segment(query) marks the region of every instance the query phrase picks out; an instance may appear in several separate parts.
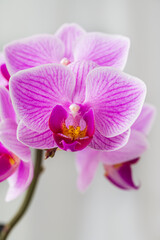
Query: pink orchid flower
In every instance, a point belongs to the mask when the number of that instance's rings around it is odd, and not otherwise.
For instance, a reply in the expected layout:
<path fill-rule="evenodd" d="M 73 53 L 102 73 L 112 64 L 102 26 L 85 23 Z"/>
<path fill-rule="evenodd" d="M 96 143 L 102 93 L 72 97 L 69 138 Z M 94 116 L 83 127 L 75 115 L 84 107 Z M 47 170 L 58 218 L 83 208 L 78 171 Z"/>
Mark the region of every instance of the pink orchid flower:
<path fill-rule="evenodd" d="M 6 196 L 6 201 L 12 200 L 19 196 L 28 187 L 31 182 L 33 175 L 33 168 L 31 160 L 31 153 L 29 148 L 17 140 L 16 131 L 17 133 L 17 124 L 16 117 L 10 98 L 8 90 L 3 87 L 0 87 L 0 120 L 1 118 L 0 125 L 0 178 L 0 182 L 7 179 L 9 183 L 9 189 Z"/>
<path fill-rule="evenodd" d="M 74 61 L 81 61 L 83 60 L 92 61 L 101 66 L 111 66 L 115 68 L 123 70 L 125 66 L 127 60 L 130 43 L 129 39 L 126 37 L 115 35 L 109 35 L 101 33 L 96 32 L 92 32 L 88 33 L 84 30 L 77 24 L 65 24 L 53 35 L 46 35 L 48 34 L 38 35 L 34 36 L 13 42 L 5 46 L 4 50 L 8 69 L 11 75 L 18 71 L 45 64 L 52 63 L 62 63 L 63 65 L 67 65 Z"/>
<path fill-rule="evenodd" d="M 20 120 L 18 127 L 18 139 L 28 146 L 35 148 L 46 149 L 50 149 L 57 146 L 64 150 L 76 151 L 81 150 L 88 145 L 92 148 L 111 151 L 118 149 L 127 143 L 130 133 L 129 129 L 140 113 L 145 97 L 146 91 L 145 84 L 140 80 L 114 69 L 107 67 L 101 67 L 95 68 L 96 64 L 90 61 L 72 62 L 68 67 L 56 64 L 49 64 L 21 71 L 12 76 L 10 82 L 10 86 L 11 96 L 15 111 Z"/>
<path fill-rule="evenodd" d="M 86 190 L 86 189 L 91 182 L 95 174 L 97 168 L 100 162 L 102 162 L 104 166 L 105 172 L 105 177 L 111 182 L 118 187 L 124 189 L 137 189 L 138 187 L 133 183 L 132 175 L 131 166 L 136 163 L 147 148 L 148 144 L 146 137 L 150 130 L 154 119 L 155 113 L 155 109 L 152 105 L 145 104 L 138 118 L 132 126 L 131 128 L 131 132 L 128 143 L 123 147 L 115 151 L 106 152 L 104 151 L 97 151 L 87 147 L 87 148 L 81 151 L 76 153 L 76 157 L 77 161 L 76 160 L 77 169 L 79 174 L 78 179 L 78 188 L 82 191 Z"/>
<path fill-rule="evenodd" d="M 128 190 L 135 189 L 135 190 L 139 188 L 139 185 L 136 185 L 133 180 L 132 171 L 132 165 L 137 163 L 138 162 L 140 158 L 137 158 L 123 163 L 112 165 L 110 165 L 104 164 L 105 173 L 104 176 L 113 184 L 117 187 L 124 190 Z"/>
<path fill-rule="evenodd" d="M 9 84 L 9 80 L 10 76 L 7 69 L 5 62 L 5 59 L 3 54 L 1 52 L 0 55 L 0 86 L 3 86 L 7 88 L 8 89 Z"/>

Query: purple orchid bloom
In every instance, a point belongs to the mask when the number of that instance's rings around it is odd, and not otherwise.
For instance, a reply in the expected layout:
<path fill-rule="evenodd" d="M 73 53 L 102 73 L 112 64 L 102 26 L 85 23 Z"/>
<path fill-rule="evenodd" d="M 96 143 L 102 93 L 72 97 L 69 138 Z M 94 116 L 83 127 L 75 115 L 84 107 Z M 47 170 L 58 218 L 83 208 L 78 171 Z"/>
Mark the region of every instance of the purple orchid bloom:
<path fill-rule="evenodd" d="M 46 35 L 48 34 L 38 35 L 34 36 L 13 42 L 5 46 L 4 51 L 9 72 L 12 75 L 18 71 L 45 64 L 52 63 L 60 63 L 64 65 L 67 65 L 74 61 L 81 61 L 83 60 L 92 61 L 100 66 L 111 66 L 115 68 L 123 70 L 125 66 L 127 59 L 129 50 L 130 42 L 128 38 L 126 37 L 115 35 L 109 35 L 101 33 L 93 32 L 88 33 L 84 30 L 77 24 L 65 24 L 53 35 Z"/>
<path fill-rule="evenodd" d="M 19 196 L 28 187 L 31 182 L 33 175 L 33 168 L 31 158 L 31 153 L 29 148 L 17 140 L 17 124 L 16 117 L 10 98 L 8 90 L 3 87 L 0 87 L 0 120 L 1 118 L 0 125 L 0 142 L 1 140 L 0 147 L 0 181 L 8 180 L 9 184 L 9 189 L 6 197 L 6 201 L 12 200 Z"/>
<path fill-rule="evenodd" d="M 8 72 L 5 61 L 4 55 L 1 53 L 0 54 L 0 86 L 3 86 L 7 88 L 7 90 L 9 86 L 9 82 L 10 74 Z"/>
<path fill-rule="evenodd" d="M 135 190 L 139 188 L 139 186 L 138 186 L 134 183 L 132 175 L 132 171 L 131 166 L 139 161 L 139 158 L 138 158 L 126 162 L 113 165 L 110 165 L 104 164 L 105 174 L 104 174 L 107 179 L 113 184 L 117 187 L 121 189 L 126 190 L 135 189 Z"/>
<path fill-rule="evenodd" d="M 139 188 L 134 184 L 132 177 L 131 165 L 136 163 L 141 155 L 144 153 L 148 146 L 148 143 L 146 138 L 151 128 L 154 119 L 155 113 L 155 109 L 152 105 L 145 104 L 138 118 L 132 126 L 131 128 L 131 132 L 128 143 L 123 147 L 115 151 L 105 152 L 107 151 L 97 151 L 87 147 L 87 148 L 82 151 L 76 153 L 76 157 L 77 161 L 76 163 L 79 174 L 78 181 L 78 187 L 82 192 L 86 189 L 91 182 L 94 176 L 99 163 L 102 162 L 104 166 L 105 172 L 105 177 L 111 182 L 117 186 L 123 189 L 135 189 Z"/>
<path fill-rule="evenodd" d="M 81 150 L 87 146 L 96 149 L 112 151 L 121 147 L 127 143 L 130 133 L 129 129 L 140 113 L 145 98 L 146 90 L 145 84 L 140 80 L 114 69 L 107 67 L 102 67 L 94 68 L 98 65 L 89 61 L 73 62 L 68 67 L 56 64 L 49 64 L 21 71 L 12 76 L 10 82 L 11 97 L 16 113 L 20 120 L 18 127 L 18 139 L 26 145 L 34 148 L 47 149 L 58 147 L 64 150 L 76 151 Z"/>

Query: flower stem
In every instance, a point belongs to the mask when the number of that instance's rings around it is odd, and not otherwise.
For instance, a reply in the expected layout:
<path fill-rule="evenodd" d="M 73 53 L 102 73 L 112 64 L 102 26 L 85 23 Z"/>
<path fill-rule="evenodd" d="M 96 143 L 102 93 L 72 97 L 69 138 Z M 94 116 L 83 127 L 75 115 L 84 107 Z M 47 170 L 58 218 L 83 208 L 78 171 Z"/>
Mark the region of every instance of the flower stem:
<path fill-rule="evenodd" d="M 43 151 L 41 150 L 36 150 L 35 165 L 34 172 L 34 176 L 32 181 L 27 191 L 26 195 L 22 204 L 19 209 L 15 215 L 11 220 L 10 222 L 5 225 L 1 232 L 0 236 L 0 240 L 6 240 L 8 235 L 15 226 L 21 219 L 25 213 L 29 206 L 33 197 L 36 187 L 38 183 L 39 176 L 43 169 L 42 166 L 42 161 Z"/>

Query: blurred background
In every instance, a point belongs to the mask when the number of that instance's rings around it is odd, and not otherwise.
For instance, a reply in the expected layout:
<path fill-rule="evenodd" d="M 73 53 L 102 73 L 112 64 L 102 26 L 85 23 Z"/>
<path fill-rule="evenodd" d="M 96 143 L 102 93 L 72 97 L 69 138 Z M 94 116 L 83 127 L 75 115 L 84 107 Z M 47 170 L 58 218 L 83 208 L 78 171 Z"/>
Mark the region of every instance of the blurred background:
<path fill-rule="evenodd" d="M 141 186 L 140 190 L 127 192 L 117 189 L 104 179 L 102 166 L 100 166 L 93 182 L 89 189 L 83 194 L 79 193 L 76 186 L 76 179 L 77 175 L 75 167 L 75 157 L 73 153 L 66 153 L 59 151 L 54 159 L 48 159 L 45 163 L 45 171 L 42 175 L 40 181 L 35 197 L 29 210 L 23 219 L 13 231 L 9 237 L 12 240 L 36 240 L 52 239 L 61 240 L 150 240 L 160 240 L 160 147 L 160 117 L 158 113 L 156 121 L 149 137 L 150 147 L 139 163 L 134 168 L 134 173 L 137 183 L 141 182 Z M 160 0 L 91 0 L 44 0 L 26 0 L 0 0 L 0 50 L 2 50 L 4 44 L 16 39 L 25 37 L 39 33 L 54 33 L 64 22 L 75 22 L 79 24 L 88 31 L 99 31 L 110 33 L 125 35 L 131 39 L 131 48 L 125 72 L 138 77 L 146 82 L 148 90 L 147 101 L 153 104 L 160 110 Z M 23 196 L 16 200 L 10 203 L 5 203 L 4 199 L 7 189 L 7 182 L 0 183 L 0 222 L 9 220 L 14 214 L 22 200 Z"/>

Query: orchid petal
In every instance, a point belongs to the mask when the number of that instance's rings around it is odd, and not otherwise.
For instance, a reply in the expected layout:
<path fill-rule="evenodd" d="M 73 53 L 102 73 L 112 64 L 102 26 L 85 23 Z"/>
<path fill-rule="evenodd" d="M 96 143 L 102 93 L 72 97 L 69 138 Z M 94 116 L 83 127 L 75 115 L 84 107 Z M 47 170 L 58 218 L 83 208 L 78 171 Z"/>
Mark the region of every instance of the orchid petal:
<path fill-rule="evenodd" d="M 7 84 L 10 78 L 10 75 L 7 68 L 5 63 L 1 65 L 0 68 L 1 73 L 5 79 L 6 81 Z"/>
<path fill-rule="evenodd" d="M 144 105 L 141 112 L 139 116 L 135 122 L 132 126 L 132 129 L 134 129 L 144 134 L 144 135 L 148 135 L 150 131 L 153 124 L 156 112 L 156 111 L 155 107 L 149 104 L 144 104 Z"/>
<path fill-rule="evenodd" d="M 53 109 L 50 115 L 49 122 L 49 126 L 52 132 L 57 133 L 62 131 L 62 125 L 65 121 L 68 115 L 67 111 L 60 105 L 56 105 Z"/>
<path fill-rule="evenodd" d="M 24 125 L 23 121 L 19 121 L 21 122 L 18 125 L 17 132 L 17 136 L 18 140 L 27 146 L 30 147 L 38 149 L 50 149 L 56 147 L 53 137 L 53 134 L 51 130 L 47 130 L 47 131 L 41 133 L 37 132 L 34 131 L 28 128 Z"/>
<path fill-rule="evenodd" d="M 94 120 L 94 114 L 92 109 L 89 110 L 89 111 L 84 114 L 83 119 L 84 119 L 86 123 L 87 129 L 86 135 L 90 137 L 92 137 L 95 131 Z"/>
<path fill-rule="evenodd" d="M 15 41 L 7 45 L 4 49 L 7 65 L 8 71 L 9 69 L 10 74 L 13 74 L 18 71 L 26 69 L 44 64 L 51 63 L 58 63 L 62 58 L 64 54 L 64 47 L 62 42 L 57 38 L 51 35 L 38 35 L 34 36 L 17 41 Z"/>
<path fill-rule="evenodd" d="M 75 81 L 73 74 L 68 68 L 61 65 L 49 64 L 42 67 L 38 67 L 31 69 L 25 70 L 18 73 L 11 77 L 10 84 L 11 96 L 13 103 L 14 108 L 19 118 L 23 120 L 24 124 L 29 128 L 35 131 L 39 132 L 43 132 L 49 129 L 48 120 L 54 106 L 58 104 L 64 105 L 68 103 L 70 106 L 72 94 L 74 89 Z"/>
<path fill-rule="evenodd" d="M 94 111 L 95 117 L 95 126 L 98 130 L 102 134 L 107 137 L 113 137 L 122 133 L 126 131 L 134 122 L 140 113 L 142 108 L 146 93 L 146 88 L 144 83 L 140 80 L 136 78 L 132 77 L 117 70 L 109 68 L 100 67 L 91 71 L 87 76 L 86 85 L 86 102 L 91 105 Z"/>
<path fill-rule="evenodd" d="M 102 150 L 111 151 L 115 150 L 114 151 L 124 146 L 128 141 L 130 134 L 130 129 L 125 132 L 121 134 L 111 138 L 108 138 L 104 136 L 97 130 L 95 130 L 95 134 L 94 132 L 93 138 L 90 144 L 89 143 L 89 147 L 93 148 L 97 150 Z"/>
<path fill-rule="evenodd" d="M 27 162 L 31 155 L 30 150 L 27 146 L 23 145 L 22 143 L 17 140 L 17 125 L 14 121 L 10 119 L 6 119 L 5 122 L 1 122 L 0 125 L 0 140 L 5 147 L 10 151 L 12 152 L 17 156 Z"/>
<path fill-rule="evenodd" d="M 76 81 L 75 89 L 73 95 L 73 101 L 76 102 L 81 103 L 83 102 L 85 98 L 86 84 L 86 78 L 88 74 L 90 71 L 98 66 L 96 63 L 89 61 L 77 61 L 79 62 L 74 62 L 68 65 L 68 66 L 75 75 Z"/>
<path fill-rule="evenodd" d="M 87 147 L 83 150 L 76 153 L 76 164 L 78 173 L 78 177 L 77 184 L 80 191 L 85 191 L 86 189 L 89 185 L 93 179 L 95 175 L 95 173 L 99 163 L 99 157 L 100 151 L 97 151 Z"/>
<path fill-rule="evenodd" d="M 120 188 L 124 190 L 137 189 L 140 187 L 138 186 L 136 186 L 133 181 L 131 166 L 131 164 L 133 164 L 137 162 L 139 160 L 136 160 L 130 161 L 129 162 L 123 163 L 119 165 L 104 165 L 105 171 L 106 171 L 105 176 L 111 183 Z"/>
<path fill-rule="evenodd" d="M 19 195 L 25 191 L 30 184 L 32 180 L 33 176 L 33 166 L 31 160 L 31 159 L 27 162 L 23 162 L 22 159 L 18 168 L 14 174 L 8 179 L 9 184 L 9 188 L 6 196 L 6 200 L 7 202 L 13 200 L 19 196 Z"/>
<path fill-rule="evenodd" d="M 0 54 L 0 86 L 3 87 L 7 87 L 8 85 L 8 78 L 7 80 L 8 76 L 9 78 L 8 71 L 6 68 L 4 55 L 1 53 Z"/>
<path fill-rule="evenodd" d="M 148 142 L 146 138 L 142 133 L 132 129 L 131 132 L 129 139 L 126 145 L 119 149 L 111 152 L 102 152 L 101 157 L 101 161 L 106 164 L 111 165 L 122 163 L 139 157 L 147 150 L 148 146 Z"/>
<path fill-rule="evenodd" d="M 15 114 L 11 101 L 9 94 L 9 91 L 5 89 L 7 88 L 2 87 L 0 87 L 0 116 L 1 120 L 3 120 L 7 118 L 9 118 L 13 120 L 16 118 L 15 115 Z"/>
<path fill-rule="evenodd" d="M 73 59 L 73 51 L 76 43 L 79 38 L 85 34 L 85 32 L 79 25 L 72 23 L 74 24 L 65 24 L 61 26 L 58 30 L 55 35 L 56 36 L 61 39 L 64 44 L 65 48 L 65 50 L 64 57 L 65 57 L 71 60 Z"/>
<path fill-rule="evenodd" d="M 127 59 L 129 50 L 130 42 L 128 38 L 126 37 L 109 35 L 100 33 L 89 33 L 81 37 L 81 38 L 77 44 L 74 53 L 74 57 L 75 61 L 80 60 L 89 60 L 97 63 L 98 65 L 103 66 L 110 66 L 119 69 L 124 69 Z"/>
<path fill-rule="evenodd" d="M 1 72 L 1 69 L 0 71 L 0 86 L 3 87 L 8 87 L 8 82 L 4 77 Z"/>

